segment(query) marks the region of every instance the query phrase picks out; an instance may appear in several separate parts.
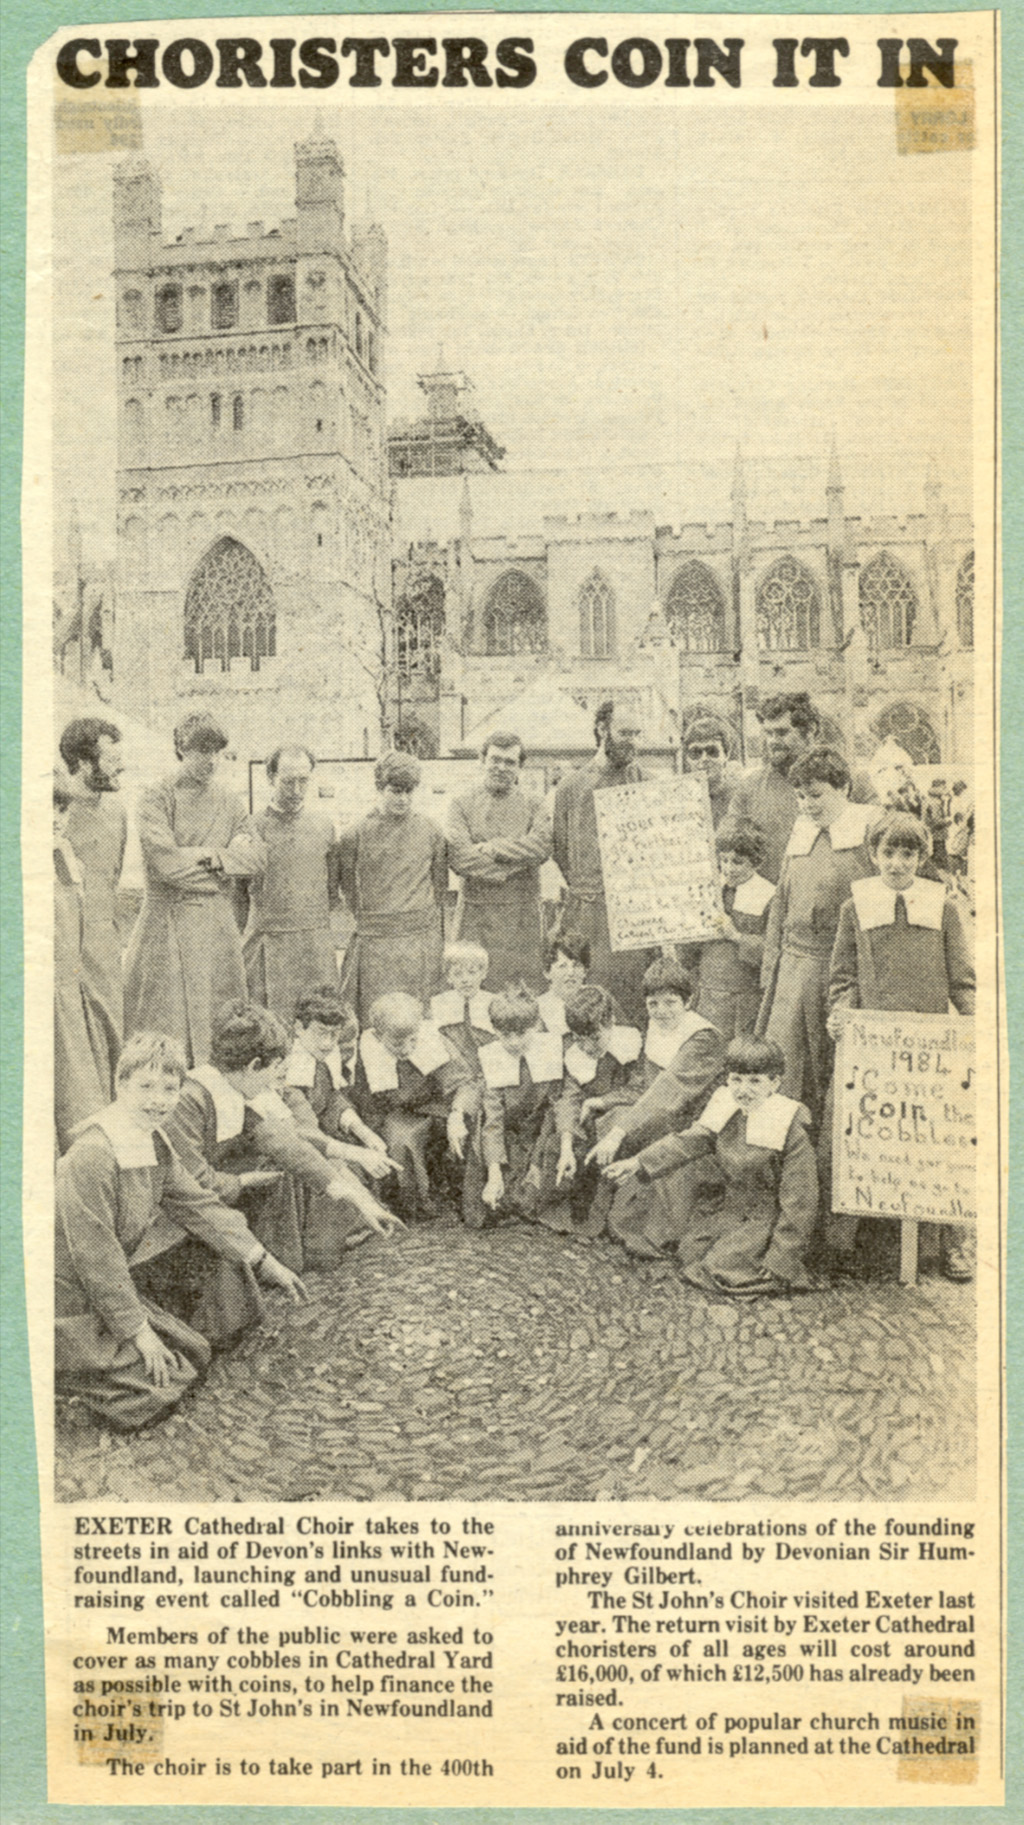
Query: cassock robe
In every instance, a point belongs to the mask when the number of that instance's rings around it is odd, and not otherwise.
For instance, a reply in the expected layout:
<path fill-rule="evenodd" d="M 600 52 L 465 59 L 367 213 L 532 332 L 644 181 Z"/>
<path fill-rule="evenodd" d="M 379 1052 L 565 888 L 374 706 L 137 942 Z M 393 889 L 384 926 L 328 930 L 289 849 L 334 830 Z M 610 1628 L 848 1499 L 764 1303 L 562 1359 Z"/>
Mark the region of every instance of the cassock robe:
<path fill-rule="evenodd" d="M 240 799 L 216 785 L 197 786 L 171 777 L 141 795 L 136 813 L 145 872 L 145 897 L 126 957 L 125 1013 L 127 1034 L 150 1029 L 176 1038 L 191 1065 L 209 1058 L 212 1026 L 223 1004 L 246 998 L 246 986 L 241 939 L 233 907 L 233 883 L 256 872 L 261 865 L 260 848 Z M 219 868 L 214 873 L 198 866 L 198 855 L 212 850 Z"/>
<path fill-rule="evenodd" d="M 124 1000 L 121 933 L 119 928 L 117 895 L 124 859 L 127 825 L 126 809 L 115 793 L 92 794 L 83 786 L 71 803 L 66 834 L 81 867 L 83 886 L 83 922 L 82 969 L 91 1000 L 104 1010 L 106 1027 L 111 1039 L 110 1071 L 112 1080 L 124 1032 Z"/>
<path fill-rule="evenodd" d="M 107 1105 L 112 1093 L 111 1052 L 115 1042 L 102 1004 L 95 1003 L 82 965 L 83 885 L 77 858 L 66 839 L 54 847 L 54 1109 L 59 1150 L 64 1151 L 70 1146 L 75 1126 Z"/>
<path fill-rule="evenodd" d="M 686 949 L 686 965 L 695 969 L 697 977 L 696 1010 L 728 1039 L 753 1032 L 761 1001 L 760 978 L 766 928 L 774 890 L 770 882 L 756 873 L 738 887 L 723 886 L 723 909 L 741 935 L 739 941 L 730 938 L 714 939 Z"/>
<path fill-rule="evenodd" d="M 187 1079 L 166 1130 L 187 1168 L 200 1183 L 208 1184 L 226 1202 L 240 1205 L 255 1236 L 275 1257 L 294 1271 L 337 1266 L 347 1234 L 360 1226 L 350 1205 L 323 1196 L 327 1187 L 346 1171 L 342 1163 L 325 1159 L 326 1136 L 316 1130 L 302 1130 L 284 1100 L 272 1092 L 248 1104 L 215 1067 L 206 1064 Z M 279 1169 L 284 1175 L 279 1184 L 255 1191 L 241 1191 L 239 1174 L 266 1169 Z"/>
<path fill-rule="evenodd" d="M 345 961 L 342 983 L 346 996 L 355 1007 L 361 1025 L 366 1025 L 372 1003 L 381 995 L 398 990 L 410 994 L 425 1008 L 440 983 L 443 942 L 443 911 L 449 875 L 445 837 L 433 821 L 412 812 L 401 818 L 393 818 L 376 810 L 339 837 L 338 856 L 340 885 L 357 923 Z"/>
<path fill-rule="evenodd" d="M 639 1153 L 640 1179 L 647 1193 L 631 1203 L 635 1231 L 621 1236 L 627 1245 L 639 1239 L 658 1251 L 674 1243 L 677 1262 L 687 1280 L 716 1292 L 748 1297 L 810 1286 L 804 1259 L 817 1219 L 818 1185 L 814 1150 L 808 1134 L 809 1113 L 801 1104 L 777 1094 L 748 1113 L 738 1107 L 729 1089 L 717 1089 L 694 1125 L 651 1144 Z"/>
<path fill-rule="evenodd" d="M 734 789 L 729 806 L 729 822 L 750 821 L 758 827 L 765 839 L 766 853 L 760 870 L 772 884 L 779 881 L 786 849 L 795 822 L 800 812 L 796 793 L 788 778 L 767 763 L 754 773 L 741 780 Z M 854 776 L 850 796 L 853 803 L 867 803 L 872 795 L 872 788 L 867 776 L 859 773 Z"/>
<path fill-rule="evenodd" d="M 769 912 L 762 973 L 763 995 L 757 1031 L 780 1045 L 787 1061 L 781 1092 L 806 1103 L 816 1124 L 821 1118 L 832 1070 L 832 1043 L 826 1030 L 829 965 L 842 907 L 854 881 L 875 872 L 864 836 L 872 814 L 868 807 L 850 803 L 828 830 L 819 829 L 809 818 L 800 816 L 791 832 L 780 881 Z"/>
<path fill-rule="evenodd" d="M 643 1040 L 638 1029 L 617 1025 L 611 1028 L 606 1051 L 596 1060 L 583 1050 L 575 1036 L 567 1031 L 563 1037 L 564 1074 L 556 1096 L 552 1099 L 538 1148 L 540 1191 L 536 1212 L 537 1220 L 556 1230 L 592 1235 L 600 1232 L 600 1216 L 592 1216 L 591 1207 L 600 1180 L 596 1165 L 584 1166 L 586 1155 L 595 1142 L 597 1111 L 583 1112 L 583 1102 L 600 1098 L 605 1109 L 638 1100 L 645 1086 L 640 1062 Z M 557 1186 L 557 1170 L 563 1138 L 570 1136 L 577 1168 L 572 1179 Z"/>
<path fill-rule="evenodd" d="M 943 883 L 917 877 L 900 898 L 875 875 L 853 883 L 850 899 L 843 905 L 830 962 L 828 990 L 830 1008 L 857 1008 L 903 1012 L 946 1014 L 951 1003 L 963 1017 L 975 1015 L 975 971 L 958 909 Z M 834 1082 L 829 1091 L 819 1139 L 819 1164 L 824 1188 L 831 1187 Z M 855 1216 L 838 1217 L 831 1237 L 838 1246 L 852 1247 L 859 1222 Z M 968 1233 L 961 1225 L 940 1225 L 944 1242 L 964 1243 Z"/>
<path fill-rule="evenodd" d="M 678 1027 L 670 1034 L 649 1026 L 637 1073 L 643 1087 L 641 1095 L 626 1103 L 627 1090 L 614 1091 L 605 1099 L 607 1112 L 598 1117 L 597 1132 L 602 1137 L 613 1127 L 625 1131 L 616 1158 L 630 1157 L 667 1134 L 690 1124 L 724 1066 L 725 1042 L 719 1033 L 692 1010 L 686 1010 Z M 634 1179 L 617 1187 L 601 1179 L 594 1196 L 592 1213 L 595 1226 L 606 1225 L 614 1235 L 629 1235 L 637 1227 L 631 1206 L 648 1195 Z"/>
<path fill-rule="evenodd" d="M 482 786 L 451 801 L 447 836 L 452 870 L 462 878 L 455 930 L 457 938 L 482 945 L 490 957 L 486 983 L 494 991 L 522 978 L 535 991 L 541 985 L 543 970 L 540 865 L 551 855 L 551 815 L 542 801 L 515 788 L 505 795 L 494 794 Z M 495 860 L 487 845 L 501 843 L 502 860 Z"/>
<path fill-rule="evenodd" d="M 520 1058 L 510 1055 L 498 1037 L 480 1049 L 480 1065 L 483 1083 L 481 1109 L 464 1177 L 463 1216 L 470 1227 L 481 1228 L 492 1214 L 516 1214 L 533 1219 L 537 1214 L 542 1192 L 541 1155 L 542 1138 L 551 1103 L 560 1092 L 563 1072 L 562 1043 L 560 1037 L 538 1029 L 529 1036 L 526 1053 Z M 501 1166 L 505 1189 L 497 1213 L 493 1213 L 481 1200 L 488 1170 L 494 1165 Z"/>
<path fill-rule="evenodd" d="M 385 1140 L 388 1155 L 400 1169 L 395 1195 L 400 1215 L 415 1217 L 436 1214 L 435 1190 L 452 1190 L 454 1178 L 461 1178 L 447 1149 L 446 1123 L 450 1111 L 458 1108 L 467 1118 L 467 1147 L 479 1101 L 478 1087 L 460 1054 L 429 1021 L 423 1023 L 409 1059 L 394 1060 L 370 1028 L 361 1034 L 353 1097 L 363 1122 Z"/>
<path fill-rule="evenodd" d="M 55 1246 L 56 1378 L 61 1391 L 78 1395 L 104 1424 L 125 1431 L 141 1426 L 173 1407 L 210 1362 L 210 1345 L 224 1345 L 263 1313 L 252 1268 L 264 1252 L 239 1215 L 229 1210 L 185 1171 L 161 1130 L 147 1135 L 133 1127 L 116 1103 L 89 1121 L 57 1168 Z M 178 1357 L 164 1388 L 147 1379 L 134 1339 L 147 1321 Z M 155 1303 L 146 1291 L 160 1281 L 164 1297 Z"/>
<path fill-rule="evenodd" d="M 324 984 L 337 985 L 338 974 L 334 940 L 330 925 L 330 906 L 337 893 L 337 862 L 333 820 L 315 811 L 281 812 L 271 803 L 252 822 L 264 855 L 263 868 L 249 882 L 249 916 L 242 944 L 249 998 L 269 1008 L 291 1031 L 297 999 L 309 989 Z"/>
<path fill-rule="evenodd" d="M 656 953 L 648 949 L 615 952 L 611 949 L 594 799 L 596 791 L 641 781 L 645 776 L 637 763 L 615 769 L 593 761 L 563 777 L 556 790 L 553 812 L 553 856 L 568 886 L 560 920 L 560 929 L 576 931 L 591 941 L 590 979 L 610 990 L 625 1021 L 640 1025 L 645 1013 L 641 979 Z"/>

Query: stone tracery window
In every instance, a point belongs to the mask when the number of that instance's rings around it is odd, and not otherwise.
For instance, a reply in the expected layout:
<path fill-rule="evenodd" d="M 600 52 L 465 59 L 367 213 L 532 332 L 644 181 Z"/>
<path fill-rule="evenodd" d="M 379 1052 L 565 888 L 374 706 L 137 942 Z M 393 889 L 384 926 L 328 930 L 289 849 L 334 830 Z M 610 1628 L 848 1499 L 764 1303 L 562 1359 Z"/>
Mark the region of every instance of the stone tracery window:
<path fill-rule="evenodd" d="M 974 650 L 974 591 L 975 555 L 973 549 L 962 558 L 957 572 L 955 597 L 958 634 L 960 646 L 965 650 Z"/>
<path fill-rule="evenodd" d="M 773 564 L 762 579 L 757 594 L 757 627 L 759 648 L 769 651 L 800 651 L 816 648 L 820 643 L 821 599 L 819 587 L 811 572 L 791 554 L 786 553 Z"/>
<path fill-rule="evenodd" d="M 907 573 L 888 551 L 882 550 L 861 571 L 859 590 L 861 621 L 870 645 L 877 651 L 895 650 L 911 645 L 918 606 L 917 593 Z"/>
<path fill-rule="evenodd" d="M 932 723 L 920 706 L 912 702 L 896 702 L 886 706 L 872 724 L 872 731 L 880 743 L 892 738 L 908 754 L 914 765 L 936 765 L 942 761 L 941 746 Z"/>
<path fill-rule="evenodd" d="M 726 606 L 723 592 L 715 574 L 707 565 L 696 559 L 691 559 L 682 566 L 673 580 L 665 605 L 665 618 L 677 645 L 684 651 L 694 653 L 712 653 L 724 651 L 726 646 Z"/>
<path fill-rule="evenodd" d="M 396 605 L 396 637 L 398 670 L 404 682 L 416 680 L 432 684 L 439 678 L 441 666 L 441 647 L 445 629 L 444 584 L 435 576 L 412 579 Z"/>
<path fill-rule="evenodd" d="M 253 671 L 259 671 L 261 661 L 276 654 L 276 620 L 273 596 L 266 575 L 254 555 L 236 539 L 225 535 L 212 546 L 194 571 L 186 597 L 184 617 L 185 656 L 201 675 L 209 664 L 226 672 L 232 659 L 249 659 Z"/>
<path fill-rule="evenodd" d="M 614 595 L 609 583 L 596 567 L 579 591 L 580 651 L 584 657 L 610 657 L 614 651 Z"/>
<path fill-rule="evenodd" d="M 524 572 L 514 569 L 506 572 L 497 580 L 488 597 L 483 616 L 485 653 L 494 656 L 543 652 L 547 645 L 547 615 L 542 595 L 536 583 Z"/>

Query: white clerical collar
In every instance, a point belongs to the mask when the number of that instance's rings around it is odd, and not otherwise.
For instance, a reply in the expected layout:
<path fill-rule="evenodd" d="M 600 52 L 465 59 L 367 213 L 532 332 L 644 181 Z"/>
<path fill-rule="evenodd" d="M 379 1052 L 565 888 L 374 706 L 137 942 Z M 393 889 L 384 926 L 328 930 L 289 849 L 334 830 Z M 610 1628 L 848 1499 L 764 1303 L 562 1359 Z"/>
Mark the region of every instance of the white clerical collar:
<path fill-rule="evenodd" d="M 711 1030 L 710 1023 L 688 1008 L 678 1024 L 668 1031 L 649 1023 L 644 1042 L 644 1055 L 660 1069 L 668 1069 L 684 1044 L 699 1030 Z"/>
<path fill-rule="evenodd" d="M 606 1047 L 606 1054 L 611 1056 L 623 1066 L 634 1062 L 639 1056 L 642 1045 L 642 1037 L 637 1029 L 624 1026 L 616 1026 L 611 1029 Z M 591 1083 L 596 1075 L 599 1061 L 583 1050 L 577 1041 L 573 1041 L 567 1048 L 565 1054 L 565 1067 L 576 1082 L 581 1086 Z"/>
<path fill-rule="evenodd" d="M 850 803 L 825 832 L 809 817 L 801 815 L 795 821 L 786 850 L 786 856 L 802 856 L 810 854 L 819 836 L 826 835 L 834 853 L 855 849 L 864 842 L 868 824 L 877 813 L 877 807 Z"/>
<path fill-rule="evenodd" d="M 735 888 L 732 912 L 759 918 L 774 896 L 775 886 L 756 872 L 750 877 Z"/>
<path fill-rule="evenodd" d="M 552 989 L 539 996 L 538 1005 L 541 1019 L 545 1028 L 549 1033 L 561 1035 L 567 1031 L 564 1002 Z"/>
<path fill-rule="evenodd" d="M 159 1164 L 153 1136 L 158 1130 L 147 1131 L 140 1128 L 120 1103 L 115 1102 L 82 1125 L 78 1132 L 83 1134 L 91 1125 L 102 1129 L 110 1143 L 119 1169 L 128 1169 L 154 1166 Z"/>
<path fill-rule="evenodd" d="M 322 1060 L 318 1059 L 297 1039 L 287 1060 L 285 1081 L 290 1086 L 305 1089 L 314 1088 L 317 1063 L 322 1062 L 328 1070 L 335 1091 L 342 1089 L 348 1081 L 344 1063 L 341 1057 L 340 1049 L 337 1045 Z"/>
<path fill-rule="evenodd" d="M 528 1074 L 535 1085 L 559 1081 L 563 1073 L 562 1036 L 537 1029 L 528 1035 L 522 1059 L 526 1063 Z M 509 1053 L 499 1040 L 481 1047 L 478 1055 L 481 1069 L 487 1089 L 495 1089 L 518 1086 L 520 1081 L 520 1058 Z"/>
<path fill-rule="evenodd" d="M 895 920 L 896 891 L 886 886 L 879 875 L 852 882 L 851 890 L 860 926 L 865 931 L 893 924 Z M 916 877 L 902 893 L 909 925 L 941 931 L 946 895 L 945 883 Z"/>
<path fill-rule="evenodd" d="M 61 837 L 54 840 L 54 851 L 61 854 L 72 884 L 80 890 L 83 886 L 83 880 L 79 860 L 67 837 Z"/>
<path fill-rule="evenodd" d="M 398 1062 L 369 1027 L 360 1036 L 360 1054 L 371 1094 L 397 1089 L 399 1085 Z M 406 1061 L 412 1065 L 425 1077 L 451 1061 L 451 1054 L 444 1040 L 432 1022 L 423 1021 L 420 1026 L 415 1046 Z"/>
<path fill-rule="evenodd" d="M 700 1127 L 718 1135 L 737 1113 L 745 1113 L 745 1138 L 748 1144 L 774 1151 L 782 1151 L 800 1103 L 775 1092 L 751 1111 L 743 1112 L 727 1085 L 716 1090 L 698 1119 Z"/>
<path fill-rule="evenodd" d="M 218 1144 L 234 1139 L 242 1132 L 245 1113 L 245 1100 L 241 1093 L 231 1085 L 218 1069 L 208 1062 L 193 1068 L 191 1075 L 210 1095 L 214 1107 L 216 1127 L 216 1140 Z"/>
<path fill-rule="evenodd" d="M 433 996 L 431 1002 L 431 1019 L 438 1028 L 462 1024 L 467 1008 L 471 1026 L 479 1030 L 495 1032 L 489 1013 L 491 993 L 481 989 L 467 999 L 459 990 L 449 989 Z"/>

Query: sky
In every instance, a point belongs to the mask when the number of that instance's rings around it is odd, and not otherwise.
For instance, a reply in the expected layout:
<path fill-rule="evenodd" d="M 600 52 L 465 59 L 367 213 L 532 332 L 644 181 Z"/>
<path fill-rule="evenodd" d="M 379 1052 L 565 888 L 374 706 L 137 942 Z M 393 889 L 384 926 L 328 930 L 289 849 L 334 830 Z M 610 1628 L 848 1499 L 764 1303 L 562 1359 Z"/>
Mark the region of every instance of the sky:
<path fill-rule="evenodd" d="M 630 470 L 611 507 L 645 507 L 643 469 L 680 464 L 677 520 L 704 516 L 684 474 L 714 474 L 721 499 L 737 444 L 746 457 L 753 516 L 787 516 L 783 477 L 795 461 L 822 483 L 832 438 L 853 475 L 868 464 L 894 512 L 922 511 L 925 464 L 934 457 L 953 507 L 969 506 L 970 386 L 970 156 L 898 156 L 891 112 L 877 108 L 712 110 L 554 107 L 448 110 L 381 108 L 346 113 L 341 104 L 320 110 L 317 124 L 337 139 L 346 168 L 348 222 L 371 216 L 384 226 L 390 246 L 389 418 L 417 416 L 424 406 L 415 376 L 434 367 L 438 351 L 474 381 L 474 403 L 515 471 Z M 94 154 L 56 158 L 54 202 L 56 513 L 75 497 L 92 542 L 112 519 L 114 462 L 111 157 Z M 144 151 L 163 176 L 165 238 L 227 221 L 237 234 L 254 218 L 269 226 L 294 213 L 293 143 L 313 128 L 315 111 L 262 105 L 257 109 L 144 109 Z M 562 511 L 554 472 L 550 512 Z"/>

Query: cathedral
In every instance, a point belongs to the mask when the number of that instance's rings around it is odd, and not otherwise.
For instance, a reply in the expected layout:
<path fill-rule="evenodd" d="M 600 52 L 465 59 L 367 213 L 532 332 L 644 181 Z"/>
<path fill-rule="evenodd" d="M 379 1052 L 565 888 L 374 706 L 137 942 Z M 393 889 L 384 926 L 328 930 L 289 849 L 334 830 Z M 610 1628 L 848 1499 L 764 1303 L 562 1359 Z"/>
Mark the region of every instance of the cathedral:
<path fill-rule="evenodd" d="M 707 465 L 650 464 L 632 471 L 518 472 L 469 400 L 470 382 L 443 362 L 421 377 L 425 416 L 386 427 L 387 242 L 380 226 L 346 224 L 344 173 L 335 142 L 318 132 L 295 147 L 295 216 L 275 226 L 162 238 L 160 176 L 145 160 L 129 159 L 114 170 L 118 440 L 116 565 L 94 575 L 73 538 L 57 587 L 57 666 L 142 727 L 167 732 L 186 710 L 211 706 L 227 725 L 239 760 L 258 760 L 281 737 L 307 738 L 325 759 L 369 758 L 391 741 L 429 757 L 469 757 L 490 727 L 517 728 L 548 773 L 589 751 L 593 708 L 614 691 L 640 711 L 647 749 L 672 765 L 687 719 L 699 705 L 725 720 L 735 760 L 758 759 L 758 703 L 776 691 L 807 690 L 823 713 L 825 732 L 861 757 L 892 736 L 917 765 L 969 767 L 972 755 L 973 537 L 969 514 L 947 505 L 935 466 L 885 479 L 880 464 L 850 468 L 834 447 L 765 474 L 741 459 L 711 487 Z"/>
<path fill-rule="evenodd" d="M 170 245 L 162 239 L 160 178 L 144 160 L 128 160 L 115 170 L 114 212 L 119 459 L 114 683 L 118 702 L 145 723 L 169 727 L 187 710 L 213 707 L 230 728 L 237 751 L 259 756 L 278 730 L 309 736 L 332 756 L 369 754 L 377 746 L 390 600 L 389 504 L 385 446 L 386 239 L 379 226 L 346 227 L 343 170 L 335 142 L 317 135 L 295 147 L 295 217 L 269 229 L 256 220 L 239 237 L 218 226 L 207 241 L 187 229 Z"/>
<path fill-rule="evenodd" d="M 970 516 L 948 510 L 934 464 L 921 476 L 920 499 L 891 512 L 888 502 L 850 500 L 837 452 L 822 453 L 816 507 L 812 463 L 792 464 L 794 491 L 802 487 L 806 517 L 764 520 L 749 514 L 746 468 L 738 455 L 719 517 L 670 522 L 662 517 L 689 483 L 653 464 L 643 474 L 531 475 L 487 472 L 478 461 L 410 472 L 403 460 L 414 441 L 406 425 L 392 445 L 395 667 L 392 710 L 396 723 L 424 753 L 469 753 L 489 727 L 530 722 L 534 748 L 557 758 L 559 721 L 581 734 L 597 704 L 611 694 L 628 697 L 641 715 L 649 749 L 670 751 L 698 706 L 725 720 L 736 760 L 758 758 L 757 708 L 763 696 L 805 689 L 819 707 L 828 736 L 863 758 L 891 737 L 921 766 L 971 762 L 974 562 Z M 444 412 L 446 374 L 421 377 L 434 419 Z M 414 446 L 428 448 L 427 428 L 419 426 Z M 559 502 L 582 502 L 583 510 L 558 512 Z M 434 427 L 436 448 L 451 450 Z"/>

